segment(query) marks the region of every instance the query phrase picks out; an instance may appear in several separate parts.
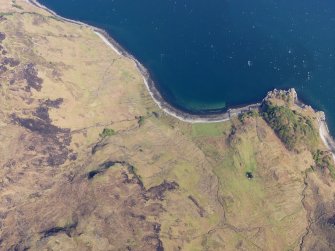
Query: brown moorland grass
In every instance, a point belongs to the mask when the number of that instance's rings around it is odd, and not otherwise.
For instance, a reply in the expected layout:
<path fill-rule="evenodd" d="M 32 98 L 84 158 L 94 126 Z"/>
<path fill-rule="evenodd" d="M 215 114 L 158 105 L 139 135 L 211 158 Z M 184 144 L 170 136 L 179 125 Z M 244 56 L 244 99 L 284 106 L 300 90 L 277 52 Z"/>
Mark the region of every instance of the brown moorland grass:
<path fill-rule="evenodd" d="M 189 124 L 164 114 L 153 102 L 144 85 L 142 77 L 134 62 L 115 53 L 89 28 L 61 21 L 22 0 L 0 0 L 0 12 L 5 13 L 0 20 L 0 32 L 6 36 L 1 42 L 0 61 L 2 71 L 0 77 L 0 210 L 1 214 L 0 243 L 1 250 L 122 250 L 225 250 L 300 250 L 333 248 L 334 183 L 326 168 L 314 168 L 313 152 L 308 147 L 299 147 L 299 151 L 290 151 L 261 116 L 246 116 L 222 123 Z M 285 106 L 293 116 L 308 118 L 315 127 L 317 114 L 309 108 L 304 109 L 279 98 L 273 98 L 272 103 Z M 9 59 L 20 61 L 16 67 L 4 62 Z M 317 138 L 315 148 L 327 151 Z M 253 174 L 252 180 L 245 176 L 248 171 Z M 306 138 L 301 138 L 300 145 L 304 145 Z M 13 4 L 23 6 L 17 9 Z"/>

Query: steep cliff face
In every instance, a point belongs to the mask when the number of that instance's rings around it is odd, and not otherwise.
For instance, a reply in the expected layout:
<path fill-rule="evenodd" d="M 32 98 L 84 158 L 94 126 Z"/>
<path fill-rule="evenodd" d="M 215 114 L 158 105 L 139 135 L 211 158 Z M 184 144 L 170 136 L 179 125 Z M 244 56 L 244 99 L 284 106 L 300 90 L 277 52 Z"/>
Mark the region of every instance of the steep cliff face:
<path fill-rule="evenodd" d="M 145 87 L 141 74 L 132 60 L 119 55 L 109 48 L 90 28 L 61 21 L 50 14 L 22 0 L 0 0 L 0 232 L 0 250 L 268 250 L 333 250 L 335 241 L 333 162 L 330 153 L 319 137 L 320 115 L 311 108 L 300 104 L 294 90 L 270 92 L 264 102 L 261 110 L 249 112 L 223 123 L 185 123 L 165 114 L 153 102 Z"/>

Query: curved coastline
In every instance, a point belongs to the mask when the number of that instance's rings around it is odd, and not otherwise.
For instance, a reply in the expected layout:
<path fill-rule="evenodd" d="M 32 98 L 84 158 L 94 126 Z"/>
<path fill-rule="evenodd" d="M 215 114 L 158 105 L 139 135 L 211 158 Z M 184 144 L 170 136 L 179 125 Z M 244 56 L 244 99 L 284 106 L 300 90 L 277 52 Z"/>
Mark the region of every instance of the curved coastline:
<path fill-rule="evenodd" d="M 129 53 L 103 29 L 78 21 L 65 18 L 59 15 L 55 12 L 49 9 L 35 0 L 26 0 L 27 2 L 48 12 L 52 15 L 63 21 L 69 22 L 78 25 L 87 27 L 94 31 L 100 38 L 105 43 L 119 55 L 124 56 L 134 61 L 137 67 L 141 73 L 143 78 L 144 83 L 149 93 L 158 107 L 166 113 L 182 121 L 190 123 L 197 123 L 220 122 L 228 121 L 232 116 L 236 116 L 241 113 L 252 110 L 259 110 L 261 103 L 257 103 L 238 107 L 231 108 L 226 111 L 222 112 L 207 114 L 204 113 L 200 114 L 194 114 L 183 111 L 173 106 L 164 99 L 157 88 L 155 83 L 151 77 L 148 71 L 134 56 Z"/>
<path fill-rule="evenodd" d="M 120 56 L 124 56 L 134 61 L 142 75 L 144 83 L 150 95 L 162 111 L 182 121 L 190 123 L 207 123 L 222 122 L 230 120 L 233 117 L 237 116 L 242 113 L 253 110 L 259 110 L 262 104 L 262 102 L 239 107 L 229 109 L 225 112 L 213 114 L 193 114 L 182 111 L 174 107 L 163 98 L 156 86 L 155 82 L 152 80 L 148 71 L 134 56 L 129 53 L 103 29 L 95 27 L 79 21 L 77 21 L 62 17 L 55 12 L 49 9 L 45 6 L 41 4 L 36 0 L 25 0 L 29 3 L 48 12 L 52 15 L 63 21 L 87 27 L 93 30 L 100 38 L 104 42 Z M 320 112 L 318 120 L 319 126 L 319 132 L 321 140 L 331 153 L 335 163 L 335 140 L 331 135 L 326 122 L 326 118 L 324 112 Z M 296 98 L 296 103 L 301 107 L 307 106 Z"/>

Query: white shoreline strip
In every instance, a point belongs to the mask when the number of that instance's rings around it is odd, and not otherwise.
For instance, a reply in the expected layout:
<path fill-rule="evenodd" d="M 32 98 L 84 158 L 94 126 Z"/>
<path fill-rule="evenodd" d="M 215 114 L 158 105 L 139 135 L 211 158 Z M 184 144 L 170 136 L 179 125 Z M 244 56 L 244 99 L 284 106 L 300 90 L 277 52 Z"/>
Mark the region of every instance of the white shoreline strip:
<path fill-rule="evenodd" d="M 160 94 L 154 94 L 158 92 L 154 85 L 151 88 L 148 82 L 152 82 L 149 75 L 147 70 L 145 68 L 137 59 L 127 52 L 119 49 L 112 43 L 113 39 L 104 34 L 106 32 L 99 28 L 86 24 L 82 22 L 62 17 L 52 10 L 41 4 L 36 0 L 25 0 L 30 4 L 34 5 L 46 11 L 55 16 L 61 20 L 66 21 L 73 24 L 82 25 L 89 28 L 108 46 L 116 53 L 120 56 L 124 56 L 134 61 L 142 76 L 146 87 L 148 91 L 154 102 L 158 105 L 161 110 L 170 115 L 182 121 L 189 123 L 215 123 L 222 122 L 230 120 L 230 116 L 227 114 L 231 114 L 232 116 L 237 115 L 243 111 L 246 111 L 251 105 L 235 109 L 231 109 L 231 112 L 229 111 L 214 115 L 194 115 L 186 113 L 174 108 L 164 101 Z M 116 45 L 118 45 L 116 41 Z"/>
<path fill-rule="evenodd" d="M 148 76 L 143 72 L 142 65 L 131 55 L 124 55 L 133 60 L 136 64 L 138 68 L 142 75 L 144 83 L 151 97 L 161 110 L 173 117 L 185 122 L 192 123 L 213 123 L 229 121 L 231 118 L 231 116 L 239 114 L 244 108 L 235 109 L 231 109 L 232 113 L 229 111 L 226 113 L 232 115 L 227 118 L 208 118 L 206 117 L 202 118 L 199 116 L 196 118 L 187 118 L 180 115 L 172 109 L 165 108 L 159 100 L 155 96 L 148 83 Z M 68 22 L 86 26 L 90 28 L 101 38 L 103 42 L 116 52 L 120 57 L 124 54 L 119 50 L 110 42 L 106 36 L 98 31 L 102 29 L 77 21 L 61 17 L 56 13 L 45 6 L 41 4 L 35 0 L 26 0 L 26 2 L 30 4 L 35 5 L 45 10 L 59 18 Z M 321 140 L 331 153 L 335 163 L 335 142 L 330 133 L 327 125 L 325 120 L 319 119 L 319 132 Z M 248 106 L 244 107 L 247 108 Z"/>
<path fill-rule="evenodd" d="M 148 82 L 145 76 L 142 75 L 144 83 L 150 95 L 161 110 L 162 110 L 166 113 L 184 122 L 193 123 L 216 123 L 220 122 L 229 121 L 230 119 L 231 118 L 217 120 L 209 121 L 207 120 L 209 119 L 200 119 L 202 118 L 194 119 L 188 119 L 178 115 L 179 114 L 175 113 L 174 112 L 163 107 L 159 101 L 154 97 L 154 95 L 150 89 Z"/>
<path fill-rule="evenodd" d="M 329 149 L 332 154 L 332 156 L 335 163 L 335 144 L 334 140 L 331 136 L 329 132 L 328 126 L 327 125 L 325 121 L 319 119 L 319 134 L 321 139 L 325 146 Z"/>
<path fill-rule="evenodd" d="M 96 34 L 101 38 L 103 42 L 111 48 L 120 56 L 123 54 L 110 42 L 109 42 L 107 38 L 100 33 L 96 31 L 94 31 L 95 33 Z"/>

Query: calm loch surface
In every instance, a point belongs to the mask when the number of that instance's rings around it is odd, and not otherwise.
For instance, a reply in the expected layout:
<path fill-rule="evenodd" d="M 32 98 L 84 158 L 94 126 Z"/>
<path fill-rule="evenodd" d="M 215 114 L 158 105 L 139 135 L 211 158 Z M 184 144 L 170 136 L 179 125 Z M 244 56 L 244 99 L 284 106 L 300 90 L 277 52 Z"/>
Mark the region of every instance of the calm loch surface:
<path fill-rule="evenodd" d="M 285 88 L 294 87 L 304 102 L 326 112 L 331 131 L 335 134 L 335 1 L 331 0 L 205 0 L 93 0 L 40 0 L 41 3 L 65 17 L 85 22 L 104 29 L 132 54 L 148 68 L 162 95 L 171 104 L 179 109 L 193 113 L 217 112 L 233 106 L 255 102 L 263 98 L 268 90 L 275 88 Z"/>

